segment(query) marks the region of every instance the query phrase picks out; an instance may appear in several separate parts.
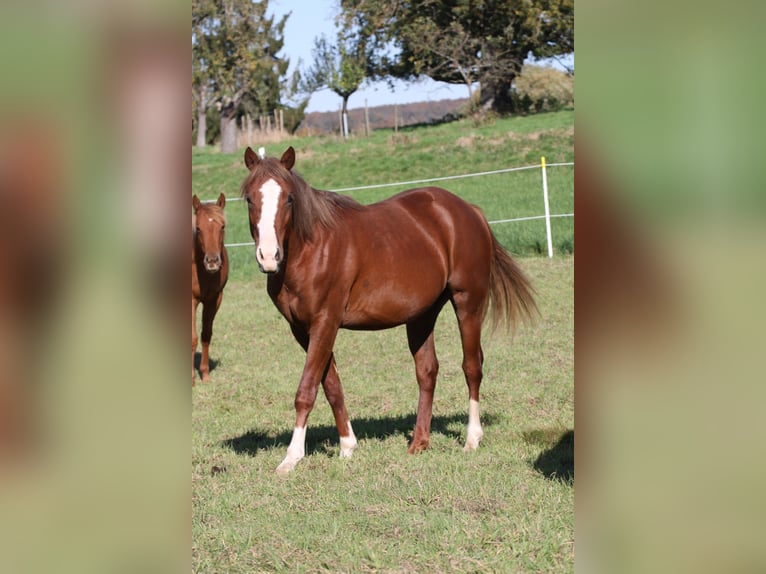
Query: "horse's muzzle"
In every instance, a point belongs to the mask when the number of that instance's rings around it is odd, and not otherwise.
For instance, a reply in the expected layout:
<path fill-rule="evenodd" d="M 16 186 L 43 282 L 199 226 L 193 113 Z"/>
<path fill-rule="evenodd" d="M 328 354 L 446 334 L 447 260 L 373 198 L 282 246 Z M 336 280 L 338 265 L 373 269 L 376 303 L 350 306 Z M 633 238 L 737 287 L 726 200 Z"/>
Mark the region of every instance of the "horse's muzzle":
<path fill-rule="evenodd" d="M 264 273 L 271 274 L 275 273 L 279 271 L 280 264 L 282 257 L 280 249 L 277 247 L 273 255 L 268 254 L 264 255 L 263 251 L 259 248 L 256 253 L 256 258 L 260 271 Z"/>
<path fill-rule="evenodd" d="M 214 273 L 218 272 L 221 268 L 222 260 L 219 254 L 212 255 L 206 254 L 203 261 L 205 269 L 210 273 Z"/>

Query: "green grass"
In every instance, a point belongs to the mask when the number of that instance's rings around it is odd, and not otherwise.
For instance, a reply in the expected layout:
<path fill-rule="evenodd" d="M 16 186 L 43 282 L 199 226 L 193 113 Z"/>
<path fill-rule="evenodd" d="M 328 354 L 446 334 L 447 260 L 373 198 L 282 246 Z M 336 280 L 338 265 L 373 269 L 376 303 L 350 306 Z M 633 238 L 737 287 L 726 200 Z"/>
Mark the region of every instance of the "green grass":
<path fill-rule="evenodd" d="M 360 444 L 351 459 L 339 459 L 338 438 L 331 411 L 321 392 L 309 421 L 305 457 L 290 476 L 280 477 L 273 472 L 285 454 L 294 422 L 293 400 L 305 356 L 265 292 L 265 277 L 255 270 L 252 248 L 231 248 L 232 273 L 213 332 L 211 385 L 197 384 L 193 391 L 192 482 L 192 563 L 194 572 L 573 572 L 574 510 L 573 256 L 520 258 L 537 289 L 542 318 L 537 327 L 522 329 L 512 343 L 504 333 L 484 334 L 485 370 L 481 405 L 485 436 L 476 453 L 462 453 L 467 419 L 467 390 L 461 368 L 462 356 L 454 313 L 447 305 L 436 326 L 436 346 L 440 362 L 430 449 L 414 457 L 407 454 L 417 406 L 417 385 L 403 327 L 375 333 L 340 331 L 335 350 L 349 414 Z M 370 138 L 342 142 L 335 138 L 297 139 L 267 148 L 275 156 L 290 144 L 298 151 L 297 168 L 314 187 L 333 188 L 480 171 L 536 163 L 543 154 L 551 162 L 573 160 L 572 113 L 560 113 L 503 120 L 478 126 L 466 121 L 425 128 L 376 133 Z M 490 220 L 543 213 L 538 171 L 448 181 L 443 186 L 480 205 Z M 211 200 L 221 191 L 234 198 L 245 173 L 240 153 L 230 157 L 209 150 L 193 153 L 194 192 Z M 530 256 L 545 250 L 544 222 L 495 225 L 492 230 L 512 252 Z M 550 169 L 552 213 L 573 212 L 572 168 Z M 250 240 L 243 204 L 230 204 L 227 242 Z M 572 252 L 572 219 L 553 220 L 556 253 Z M 354 193 L 361 202 L 373 202 L 399 190 L 389 188 Z"/>
<path fill-rule="evenodd" d="M 426 572 L 561 572 L 573 570 L 574 498 L 572 448 L 565 438 L 574 425 L 573 362 L 573 257 L 522 259 L 536 286 L 543 319 L 537 327 L 520 330 L 512 344 L 504 334 L 485 335 L 485 377 L 482 389 L 482 417 L 486 435 L 476 453 L 462 453 L 467 417 L 467 392 L 460 365 L 462 358 L 455 318 L 449 306 L 441 314 L 435 334 L 441 367 L 435 397 L 431 449 L 417 456 L 407 455 L 417 400 L 417 386 L 403 328 L 373 333 L 341 332 L 335 349 L 350 416 L 360 443 L 352 459 L 338 458 L 338 439 L 330 409 L 321 393 L 309 421 L 306 456 L 291 475 L 282 478 L 273 471 L 284 456 L 294 422 L 293 398 L 305 357 L 266 295 L 264 276 L 232 281 L 226 289 L 211 348 L 215 364 L 210 385 L 196 384 L 193 395 L 192 479 L 193 487 L 193 569 L 197 572 L 358 572 L 381 571 Z"/>
<path fill-rule="evenodd" d="M 398 133 L 388 130 L 376 130 L 371 137 L 344 141 L 334 136 L 307 138 L 292 138 L 280 144 L 267 144 L 268 154 L 279 156 L 289 144 L 297 151 L 296 168 L 312 186 L 323 189 L 334 189 L 463 174 L 538 164 L 544 155 L 548 163 L 570 162 L 574 160 L 574 119 L 571 110 L 519 118 L 508 118 L 477 125 L 468 119 L 436 126 L 401 129 Z M 489 221 L 541 215 L 544 211 L 540 169 L 439 182 L 441 186 L 482 207 Z M 238 197 L 240 185 L 246 174 L 241 152 L 225 155 L 207 149 L 192 151 L 193 191 L 204 199 L 215 199 L 221 191 L 230 199 Z M 493 229 L 499 240 L 515 255 L 534 255 L 547 254 L 544 220 L 494 224 Z M 574 169 L 568 166 L 548 169 L 548 178 L 551 214 L 574 213 Z M 241 201 L 228 204 L 227 243 L 251 242 L 245 208 Z M 554 218 L 552 222 L 553 245 L 556 253 L 574 253 L 574 218 Z M 251 277 L 256 271 L 252 246 L 229 249 L 234 277 Z M 413 185 L 346 192 L 363 203 L 373 203 Z"/>

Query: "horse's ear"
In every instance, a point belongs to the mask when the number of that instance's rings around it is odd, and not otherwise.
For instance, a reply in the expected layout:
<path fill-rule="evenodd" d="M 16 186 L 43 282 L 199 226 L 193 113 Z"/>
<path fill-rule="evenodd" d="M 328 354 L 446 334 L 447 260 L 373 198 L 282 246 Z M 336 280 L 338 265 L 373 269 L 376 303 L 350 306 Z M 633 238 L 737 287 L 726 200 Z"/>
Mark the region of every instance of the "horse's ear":
<path fill-rule="evenodd" d="M 260 160 L 256 153 L 248 146 L 244 154 L 244 158 L 245 164 L 248 169 L 252 171 L 253 167 L 258 164 Z"/>
<path fill-rule="evenodd" d="M 280 161 L 287 170 L 291 170 L 294 165 L 295 161 L 295 150 L 291 145 L 284 153 L 281 158 Z"/>
<path fill-rule="evenodd" d="M 197 211 L 201 203 L 198 197 L 194 193 L 192 200 L 192 202 L 193 208 L 195 212 Z"/>
<path fill-rule="evenodd" d="M 219 196 L 217 201 L 217 205 L 222 208 L 224 208 L 226 201 L 226 199 L 224 194 L 222 191 Z"/>

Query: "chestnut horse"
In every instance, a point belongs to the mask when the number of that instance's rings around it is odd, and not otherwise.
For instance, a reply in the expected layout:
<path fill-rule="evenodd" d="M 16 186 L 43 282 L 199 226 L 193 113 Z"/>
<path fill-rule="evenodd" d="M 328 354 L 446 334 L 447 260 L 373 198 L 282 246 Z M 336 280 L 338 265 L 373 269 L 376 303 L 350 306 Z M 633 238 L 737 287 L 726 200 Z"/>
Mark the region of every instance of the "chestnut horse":
<path fill-rule="evenodd" d="M 199 303 L 203 304 L 201 337 L 202 343 L 202 355 L 200 365 L 200 374 L 203 382 L 209 381 L 209 347 L 212 336 L 212 327 L 214 318 L 220 306 L 224 288 L 228 278 L 228 269 L 229 263 L 224 241 L 226 219 L 224 213 L 225 197 L 222 192 L 215 204 L 202 203 L 195 194 L 192 201 L 194 212 L 192 219 L 192 231 L 193 239 L 191 272 L 192 280 L 192 385 L 195 379 L 194 358 L 197 345 L 196 314 Z"/>
<path fill-rule="evenodd" d="M 479 390 L 482 379 L 483 352 L 481 346 L 482 324 L 491 299 L 494 320 L 512 327 L 521 319 L 531 319 L 537 310 L 530 281 L 494 237 L 480 210 L 442 188 L 430 187 L 410 190 L 366 207 L 348 197 L 310 187 L 293 169 L 296 154 L 290 146 L 280 158 L 260 158 L 249 147 L 243 156 L 249 172 L 240 189 L 248 205 L 250 227 L 259 268 L 268 275 L 267 291 L 276 307 L 287 320 L 295 338 L 308 354 L 295 398 L 296 422 L 286 456 L 277 469 L 278 473 L 290 472 L 304 455 L 306 427 L 321 382 L 331 407 L 340 437 L 340 457 L 349 457 L 358 444 L 348 417 L 333 351 L 338 329 L 377 330 L 405 324 L 420 391 L 416 422 L 409 450 L 410 454 L 428 448 L 438 361 L 435 353 L 433 332 L 437 316 L 448 300 L 457 315 L 463 351 L 463 369 L 468 388 L 468 421 L 465 451 L 476 449 L 483 435 L 479 414 Z"/>

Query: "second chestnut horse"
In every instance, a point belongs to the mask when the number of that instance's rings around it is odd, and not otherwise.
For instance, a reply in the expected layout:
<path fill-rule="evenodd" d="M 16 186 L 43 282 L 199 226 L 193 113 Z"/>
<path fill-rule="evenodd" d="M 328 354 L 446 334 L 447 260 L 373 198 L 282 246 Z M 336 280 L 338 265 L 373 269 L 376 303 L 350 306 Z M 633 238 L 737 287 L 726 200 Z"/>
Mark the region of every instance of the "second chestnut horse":
<path fill-rule="evenodd" d="M 479 414 L 479 390 L 482 379 L 483 354 L 481 346 L 482 323 L 489 308 L 497 320 L 514 326 L 517 320 L 531 318 L 536 311 L 531 284 L 517 264 L 496 240 L 480 210 L 442 188 L 430 187 L 410 190 L 366 207 L 347 197 L 310 187 L 294 170 L 295 152 L 290 146 L 279 159 L 269 157 L 262 159 L 248 147 L 243 158 L 249 173 L 240 188 L 247 204 L 258 266 L 268 275 L 267 291 L 277 308 L 289 323 L 294 337 L 308 354 L 295 398 L 296 421 L 291 441 L 277 472 L 290 472 L 304 455 L 307 420 L 321 383 L 332 410 L 340 437 L 340 456 L 349 457 L 358 444 L 348 417 L 333 351 L 338 329 L 375 330 L 405 324 L 420 390 L 417 417 L 409 452 L 415 453 L 429 446 L 433 397 L 438 369 L 433 330 L 441 308 L 449 301 L 457 314 L 463 352 L 463 369 L 468 388 L 468 421 L 465 451 L 476 449 L 483 434 Z"/>
<path fill-rule="evenodd" d="M 228 279 L 229 261 L 224 243 L 226 219 L 224 214 L 225 196 L 221 193 L 216 203 L 202 203 L 195 194 L 192 199 L 194 213 L 192 217 L 192 235 L 193 239 L 192 256 L 192 385 L 195 379 L 194 361 L 197 344 L 196 314 L 198 305 L 202 302 L 202 329 L 201 333 L 202 353 L 199 371 L 203 382 L 209 381 L 209 347 L 212 336 L 213 321 L 222 301 L 223 290 Z"/>

